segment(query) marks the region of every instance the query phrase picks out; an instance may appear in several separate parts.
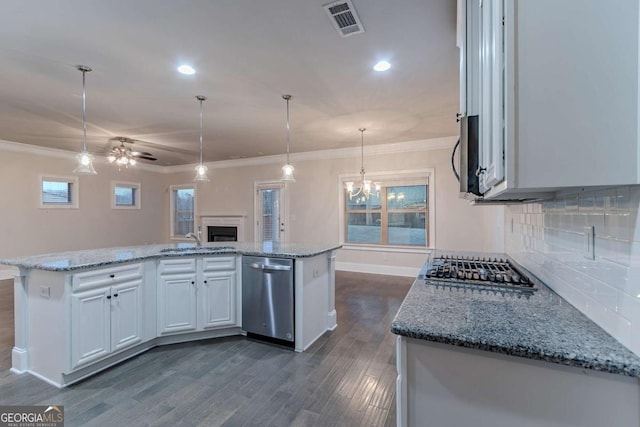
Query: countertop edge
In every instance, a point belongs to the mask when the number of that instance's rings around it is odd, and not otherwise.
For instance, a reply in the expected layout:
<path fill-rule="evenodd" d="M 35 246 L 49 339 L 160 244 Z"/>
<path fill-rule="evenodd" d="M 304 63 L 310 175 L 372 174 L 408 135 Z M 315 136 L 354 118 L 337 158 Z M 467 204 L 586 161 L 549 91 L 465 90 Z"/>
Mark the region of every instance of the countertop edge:
<path fill-rule="evenodd" d="M 103 261 L 89 262 L 72 266 L 58 267 L 35 262 L 23 261 L 29 257 L 0 259 L 0 265 L 4 265 L 21 268 L 55 272 L 68 272 L 101 267 L 155 259 L 184 257 L 195 256 L 207 256 L 236 255 L 257 256 L 281 258 L 310 258 L 340 249 L 343 245 L 329 245 L 321 249 L 317 250 L 293 252 L 270 252 L 235 248 L 222 250 L 200 249 L 188 250 L 164 253 L 160 251 L 148 254 L 133 256 L 127 259 L 111 259 Z M 37 257 L 49 256 L 53 257 L 57 254 L 44 254 L 33 256 Z M 124 247 L 121 249 L 146 247 L 143 244 L 142 246 Z M 116 248 L 95 249 L 95 251 L 112 250 Z M 76 251 L 76 253 L 87 252 L 85 251 Z"/>

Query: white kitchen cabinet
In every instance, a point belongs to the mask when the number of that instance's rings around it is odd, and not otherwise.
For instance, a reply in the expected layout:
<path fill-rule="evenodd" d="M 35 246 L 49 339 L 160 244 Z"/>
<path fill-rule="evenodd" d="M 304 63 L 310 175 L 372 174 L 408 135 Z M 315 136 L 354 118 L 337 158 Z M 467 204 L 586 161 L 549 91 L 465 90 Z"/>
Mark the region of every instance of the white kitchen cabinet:
<path fill-rule="evenodd" d="M 100 288 L 77 293 L 71 296 L 71 321 L 72 329 L 71 348 L 72 366 L 74 367 L 101 359 L 110 353 L 111 342 L 110 331 L 111 304 L 107 298 L 110 294 L 110 288 Z"/>
<path fill-rule="evenodd" d="M 640 22 L 639 5 L 636 0 L 619 0 L 614 5 L 598 0 L 471 0 L 466 2 L 467 15 L 471 4 L 481 5 L 480 17 L 476 20 L 467 18 L 467 31 L 481 34 L 479 63 L 481 68 L 480 101 L 481 187 L 487 199 L 519 199 L 568 188 L 594 186 L 640 184 L 639 47 Z"/>
<path fill-rule="evenodd" d="M 170 259 L 159 261 L 158 272 L 158 335 L 169 335 L 179 333 L 192 332 L 228 326 L 233 326 L 237 325 L 236 306 L 236 256 L 229 257 L 219 256 Z"/>
<path fill-rule="evenodd" d="M 97 361 L 111 354 L 133 346 L 143 341 L 143 329 L 144 315 L 142 278 L 140 277 L 109 286 L 104 286 L 72 293 L 71 298 L 71 369 Z M 72 282 L 77 283 L 82 277 L 73 277 Z"/>
<path fill-rule="evenodd" d="M 157 282 L 158 286 L 158 334 L 162 335 L 182 332 L 195 331 L 197 327 L 197 276 L 195 272 L 189 273 L 177 273 L 166 275 L 160 275 Z"/>

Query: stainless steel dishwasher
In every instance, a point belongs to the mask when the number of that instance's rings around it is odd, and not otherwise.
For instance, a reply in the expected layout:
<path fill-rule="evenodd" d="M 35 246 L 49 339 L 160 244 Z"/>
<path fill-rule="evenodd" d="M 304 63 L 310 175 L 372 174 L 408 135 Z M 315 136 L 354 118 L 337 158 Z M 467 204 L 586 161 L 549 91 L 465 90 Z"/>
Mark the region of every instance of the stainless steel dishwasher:
<path fill-rule="evenodd" d="M 242 281 L 242 327 L 249 335 L 254 334 L 272 339 L 287 341 L 292 346 L 294 342 L 294 264 L 293 259 L 243 256 Z"/>

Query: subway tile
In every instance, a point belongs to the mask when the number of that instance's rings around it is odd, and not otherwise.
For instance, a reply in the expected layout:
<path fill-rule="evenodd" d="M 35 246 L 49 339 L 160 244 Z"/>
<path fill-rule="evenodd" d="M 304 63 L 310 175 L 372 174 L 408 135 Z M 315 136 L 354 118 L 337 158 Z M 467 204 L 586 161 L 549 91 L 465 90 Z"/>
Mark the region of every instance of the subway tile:
<path fill-rule="evenodd" d="M 578 209 L 578 196 L 576 195 L 565 196 L 565 211 L 577 211 Z"/>
<path fill-rule="evenodd" d="M 601 192 L 597 192 L 594 196 L 594 210 L 599 211 L 604 211 L 605 209 L 605 193 Z"/>
<path fill-rule="evenodd" d="M 619 215 L 615 213 L 606 212 L 604 218 L 604 228 L 603 233 L 604 237 L 615 238 L 619 231 Z"/>
<path fill-rule="evenodd" d="M 584 212 L 592 212 L 594 209 L 594 197 L 591 193 L 586 195 L 581 195 L 579 198 L 578 202 L 579 206 L 578 207 L 579 211 Z"/>
<path fill-rule="evenodd" d="M 618 187 L 616 190 L 616 210 L 620 212 L 629 212 L 631 205 L 630 193 L 630 189 L 627 185 L 623 187 Z"/>

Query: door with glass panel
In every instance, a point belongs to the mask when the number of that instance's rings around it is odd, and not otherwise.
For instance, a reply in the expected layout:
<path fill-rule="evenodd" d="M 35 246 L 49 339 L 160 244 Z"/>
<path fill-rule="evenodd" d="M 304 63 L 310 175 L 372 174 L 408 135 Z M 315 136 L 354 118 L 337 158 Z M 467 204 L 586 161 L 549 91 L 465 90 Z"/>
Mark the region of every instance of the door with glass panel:
<path fill-rule="evenodd" d="M 258 184 L 256 187 L 256 223 L 255 236 L 256 242 L 260 242 L 268 244 L 278 244 L 286 241 L 287 229 L 285 210 L 286 204 L 286 188 L 284 183 L 270 183 L 268 184 Z"/>

